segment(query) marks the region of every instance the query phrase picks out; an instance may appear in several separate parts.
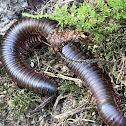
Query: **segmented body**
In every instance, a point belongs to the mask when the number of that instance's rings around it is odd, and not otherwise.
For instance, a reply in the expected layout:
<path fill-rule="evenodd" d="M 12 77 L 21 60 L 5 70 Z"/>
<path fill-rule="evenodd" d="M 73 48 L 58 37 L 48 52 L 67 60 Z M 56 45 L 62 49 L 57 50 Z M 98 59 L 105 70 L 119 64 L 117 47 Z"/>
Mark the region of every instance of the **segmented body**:
<path fill-rule="evenodd" d="M 85 83 L 87 88 L 91 91 L 92 95 L 95 97 L 97 105 L 98 111 L 100 115 L 106 124 L 110 126 L 126 126 L 126 119 L 122 113 L 122 112 L 116 103 L 114 98 L 113 96 L 112 89 L 108 81 L 101 72 L 96 64 L 82 63 L 78 63 L 70 62 L 63 58 L 60 53 L 57 52 L 57 54 L 62 62 L 71 70 Z M 67 45 L 62 48 L 62 53 L 67 57 L 72 58 L 70 59 L 81 60 L 85 60 L 85 58 L 83 54 L 78 50 L 74 48 L 74 47 L 70 45 Z"/>
<path fill-rule="evenodd" d="M 6 33 L 1 44 L 0 52 L 1 56 L 1 60 L 7 72 L 17 84 L 21 86 L 34 91 L 38 93 L 46 94 L 50 94 L 57 91 L 57 87 L 54 83 L 38 73 L 25 62 L 23 56 L 26 51 L 27 53 L 27 49 L 31 48 L 31 45 L 35 45 L 34 41 L 33 39 L 39 40 L 40 38 L 43 39 L 47 38 L 48 34 L 54 31 L 57 31 L 58 29 L 56 26 L 58 22 L 47 18 L 37 19 L 27 18 L 23 18 L 17 22 L 12 25 Z M 86 83 L 87 88 L 91 91 L 96 100 L 99 113 L 105 123 L 111 126 L 125 126 L 126 124 L 126 119 L 123 115 L 119 108 L 118 108 L 114 99 L 111 87 L 106 79 L 95 64 L 79 63 L 70 62 L 65 59 L 57 52 L 57 54 L 60 58 L 60 60 L 64 62 L 77 76 L 81 78 L 82 81 Z M 62 49 L 63 54 L 68 57 L 72 59 L 81 60 L 85 59 L 84 55 L 80 52 L 70 45 L 65 45 Z M 29 40 L 32 39 L 33 43 Z"/>
<path fill-rule="evenodd" d="M 28 38 L 33 38 L 30 36 L 35 36 L 36 40 L 37 38 L 37 36 L 45 37 L 46 38 L 48 34 L 49 33 L 53 31 L 57 31 L 58 28 L 56 26 L 58 22 L 53 20 L 51 20 L 48 18 L 37 19 L 29 18 L 24 18 L 20 20 L 12 25 L 6 33 L 3 39 L 3 42 L 2 42 L 0 51 L 1 55 L 1 60 L 7 72 L 12 79 L 19 85 L 26 88 L 34 91 L 38 93 L 46 94 L 50 94 L 58 90 L 55 84 L 51 81 L 46 78 L 33 70 L 30 66 L 25 63 L 23 56 L 25 52 L 26 52 L 30 45 L 34 45 L 36 43 L 30 43 L 30 39 L 29 41 Z"/>

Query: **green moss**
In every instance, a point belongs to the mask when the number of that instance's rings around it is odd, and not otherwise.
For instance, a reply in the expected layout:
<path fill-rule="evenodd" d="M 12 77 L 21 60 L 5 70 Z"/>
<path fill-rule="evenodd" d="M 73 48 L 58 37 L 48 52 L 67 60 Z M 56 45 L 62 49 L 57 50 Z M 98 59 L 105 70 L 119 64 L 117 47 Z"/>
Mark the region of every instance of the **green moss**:
<path fill-rule="evenodd" d="M 70 9 L 67 9 L 67 6 L 65 5 L 61 8 L 60 9 L 57 5 L 56 8 L 54 15 L 50 15 L 46 14 L 44 16 L 42 11 L 39 15 L 32 15 L 25 13 L 23 13 L 23 16 L 31 17 L 33 18 L 37 18 L 48 17 L 59 21 L 60 28 L 63 29 L 63 25 L 67 25 L 70 28 L 69 26 L 74 26 L 75 29 L 78 29 L 87 30 L 93 33 L 94 33 L 95 36 L 94 43 L 99 46 L 99 42 L 100 43 L 107 39 L 114 31 L 118 30 L 119 26 L 123 24 L 124 25 L 125 25 L 126 13 L 126 5 L 125 7 L 126 0 L 107 0 L 107 3 L 104 2 L 104 0 L 99 0 L 97 3 L 93 4 L 85 2 L 81 4 L 81 5 L 78 9 L 74 3 Z M 112 42 L 110 48 L 106 50 L 107 52 L 110 51 L 110 52 L 115 50 L 113 50 L 113 45 Z M 111 20 L 114 20 L 114 22 L 111 22 Z M 119 46 L 118 43 L 117 46 Z M 97 50 L 96 51 L 97 53 Z M 99 50 L 98 51 L 99 53 Z"/>
<path fill-rule="evenodd" d="M 19 115 L 18 121 L 19 123 L 22 115 L 23 110 L 24 111 L 31 105 L 35 102 L 41 102 L 41 98 L 38 97 L 37 94 L 36 94 L 31 91 L 28 92 L 27 89 L 24 89 L 24 92 L 19 94 L 11 101 L 13 110 L 16 112 L 17 112 L 18 116 Z"/>

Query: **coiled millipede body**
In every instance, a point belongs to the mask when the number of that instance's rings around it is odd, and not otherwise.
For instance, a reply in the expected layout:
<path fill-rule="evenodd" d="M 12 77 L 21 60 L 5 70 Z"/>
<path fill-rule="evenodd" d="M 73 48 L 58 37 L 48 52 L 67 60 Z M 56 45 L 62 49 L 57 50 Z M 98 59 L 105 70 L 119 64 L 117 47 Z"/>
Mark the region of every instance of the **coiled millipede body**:
<path fill-rule="evenodd" d="M 1 44 L 0 51 L 1 56 L 1 60 L 7 72 L 12 79 L 19 85 L 33 91 L 44 94 L 49 94 L 53 93 L 57 91 L 57 88 L 54 82 L 51 81 L 39 73 L 35 72 L 35 70 L 28 65 L 26 63 L 23 58 L 24 53 L 26 52 L 29 47 L 30 49 L 30 45 L 34 45 L 36 43 L 30 43 L 30 40 L 27 38 L 32 38 L 32 36 L 37 39 L 44 38 L 46 39 L 50 33 L 56 32 L 59 30 L 56 26 L 58 22 L 54 20 L 47 18 L 36 19 L 30 18 L 23 18 L 12 25 L 6 33 Z M 92 95 L 96 98 L 96 100 L 98 111 L 101 117 L 107 125 L 112 126 L 126 126 L 126 119 L 117 105 L 114 99 L 113 95 L 112 90 L 107 80 L 100 71 L 98 67 L 94 64 L 86 63 L 77 63 L 69 61 L 63 57 L 60 53 L 56 51 L 57 54 L 61 61 L 68 67 L 84 82 L 85 82 L 87 88 L 91 91 Z M 77 60 L 85 60 L 84 56 L 81 52 L 70 45 L 67 45 L 62 48 L 62 53 L 67 57 Z"/>
<path fill-rule="evenodd" d="M 57 91 L 57 88 L 55 84 L 51 81 L 37 73 L 28 65 L 27 66 L 23 59 L 23 52 L 27 51 L 27 46 L 29 46 L 29 42 L 28 44 L 25 40 L 32 36 L 40 35 L 46 38 L 48 33 L 52 32 L 53 31 L 57 31 L 58 28 L 56 27 L 57 23 L 57 21 L 51 20 L 48 18 L 37 19 L 29 18 L 24 18 L 20 20 L 12 25 L 6 33 L 1 44 L 1 48 L 0 50 L 1 56 L 1 60 L 6 70 L 9 75 L 18 85 L 34 91 L 39 93 L 46 94 L 50 94 Z"/>

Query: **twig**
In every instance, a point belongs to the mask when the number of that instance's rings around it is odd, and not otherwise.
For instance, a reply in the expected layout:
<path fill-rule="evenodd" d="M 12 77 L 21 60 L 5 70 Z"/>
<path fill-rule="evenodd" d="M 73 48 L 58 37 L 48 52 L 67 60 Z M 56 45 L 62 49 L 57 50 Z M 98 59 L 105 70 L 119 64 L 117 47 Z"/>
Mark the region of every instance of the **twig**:
<path fill-rule="evenodd" d="M 86 103 L 84 104 L 83 105 L 78 107 L 78 108 L 73 109 L 70 111 L 65 112 L 58 115 L 55 115 L 51 114 L 53 118 L 61 119 L 62 118 L 68 117 L 69 115 L 73 115 L 81 111 L 86 110 L 88 110 L 94 107 L 86 107 L 86 108 L 84 107 L 88 104 Z"/>
<path fill-rule="evenodd" d="M 62 2 L 59 4 L 64 3 L 68 3 L 73 1 L 75 0 L 66 0 Z"/>
<path fill-rule="evenodd" d="M 45 96 L 43 99 L 45 100 L 42 100 L 41 104 L 34 109 L 35 110 L 29 111 L 29 114 L 27 114 L 27 117 L 31 117 L 37 112 L 41 110 L 39 109 L 41 109 L 51 101 L 55 96 L 55 94 L 51 95 L 53 96 Z"/>
<path fill-rule="evenodd" d="M 49 72 L 44 72 L 48 75 L 54 77 L 56 77 L 68 80 L 74 81 L 80 83 L 81 83 L 83 82 L 79 79 L 66 76 L 65 76 L 61 74 L 56 74 Z M 78 84 L 78 86 L 79 86 L 79 85 Z"/>
<path fill-rule="evenodd" d="M 43 64 L 49 67 L 53 70 L 57 72 L 59 74 L 56 74 L 49 72 L 44 71 L 46 74 L 52 77 L 62 78 L 63 79 L 70 80 L 76 82 L 78 83 L 76 84 L 81 84 L 83 82 L 79 79 L 70 77 L 64 75 L 59 71 L 55 69 L 46 63 L 42 62 Z M 77 85 L 80 87 L 82 85 Z"/>
<path fill-rule="evenodd" d="M 37 59 L 38 65 L 39 70 L 40 68 L 40 64 L 38 56 L 35 50 L 34 52 L 35 54 Z"/>
<path fill-rule="evenodd" d="M 110 64 L 114 63 L 114 61 L 110 61 L 99 59 L 92 59 L 78 60 L 72 59 L 68 57 L 64 56 L 63 55 L 63 54 L 59 53 L 61 52 L 58 52 L 61 56 L 63 58 L 68 60 L 68 62 L 82 63 L 94 63 L 99 62 L 108 63 L 112 63 Z"/>
<path fill-rule="evenodd" d="M 87 119 L 77 118 L 79 119 L 75 119 L 69 118 L 71 119 L 66 119 L 71 122 L 72 120 L 75 124 L 75 122 L 79 122 L 79 120 L 82 120 L 86 122 L 90 122 L 95 123 L 95 121 Z"/>
<path fill-rule="evenodd" d="M 60 99 L 70 96 L 71 94 L 63 96 L 62 95 L 64 94 L 61 94 L 57 99 L 55 103 L 53 108 L 53 112 L 51 114 L 53 118 L 61 119 L 62 118 L 68 117 L 69 115 L 73 115 L 79 112 L 85 110 L 93 108 L 91 107 L 87 107 L 85 108 L 86 105 L 89 105 L 89 102 L 90 100 L 91 102 L 91 96 L 88 102 L 87 100 L 87 102 L 76 108 L 69 111 L 67 111 L 58 115 L 54 115 L 53 113 L 56 108 L 57 105 Z"/>

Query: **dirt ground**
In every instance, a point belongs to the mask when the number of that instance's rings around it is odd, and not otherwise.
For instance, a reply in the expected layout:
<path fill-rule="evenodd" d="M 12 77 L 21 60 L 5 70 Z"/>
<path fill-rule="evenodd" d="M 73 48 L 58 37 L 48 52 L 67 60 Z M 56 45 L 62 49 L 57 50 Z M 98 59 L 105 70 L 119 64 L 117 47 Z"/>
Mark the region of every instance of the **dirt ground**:
<path fill-rule="evenodd" d="M 72 90 L 68 89 L 68 91 L 64 90 L 60 90 L 55 94 L 51 96 L 44 96 L 18 87 L 16 83 L 8 76 L 0 61 L 0 126 L 106 126 L 101 119 L 97 111 L 95 100 L 90 93 L 76 76 L 65 66 L 59 60 L 56 56 L 52 49 L 46 45 L 41 43 L 37 46 L 32 51 L 28 52 L 27 56 L 29 64 L 40 69 L 46 73 L 53 77 L 53 81 L 57 82 L 59 87 L 66 84 L 76 87 Z M 0 42 L 6 31 L 16 20 L 22 18 L 21 13 L 25 12 L 35 14 L 39 13 L 41 11 L 45 12 L 43 13 L 53 14 L 56 6 L 57 5 L 60 7 L 66 4 L 70 5 L 74 2 L 79 6 L 84 0 L 51 0 L 41 1 L 37 0 L 37 2 L 33 1 L 33 3 L 29 3 L 25 0 L 8 0 L 6 1 L 0 0 L 0 15 L 1 13 L 0 20 Z M 87 0 L 90 2 L 94 2 L 96 0 Z M 67 88 L 71 88 L 70 86 Z"/>

